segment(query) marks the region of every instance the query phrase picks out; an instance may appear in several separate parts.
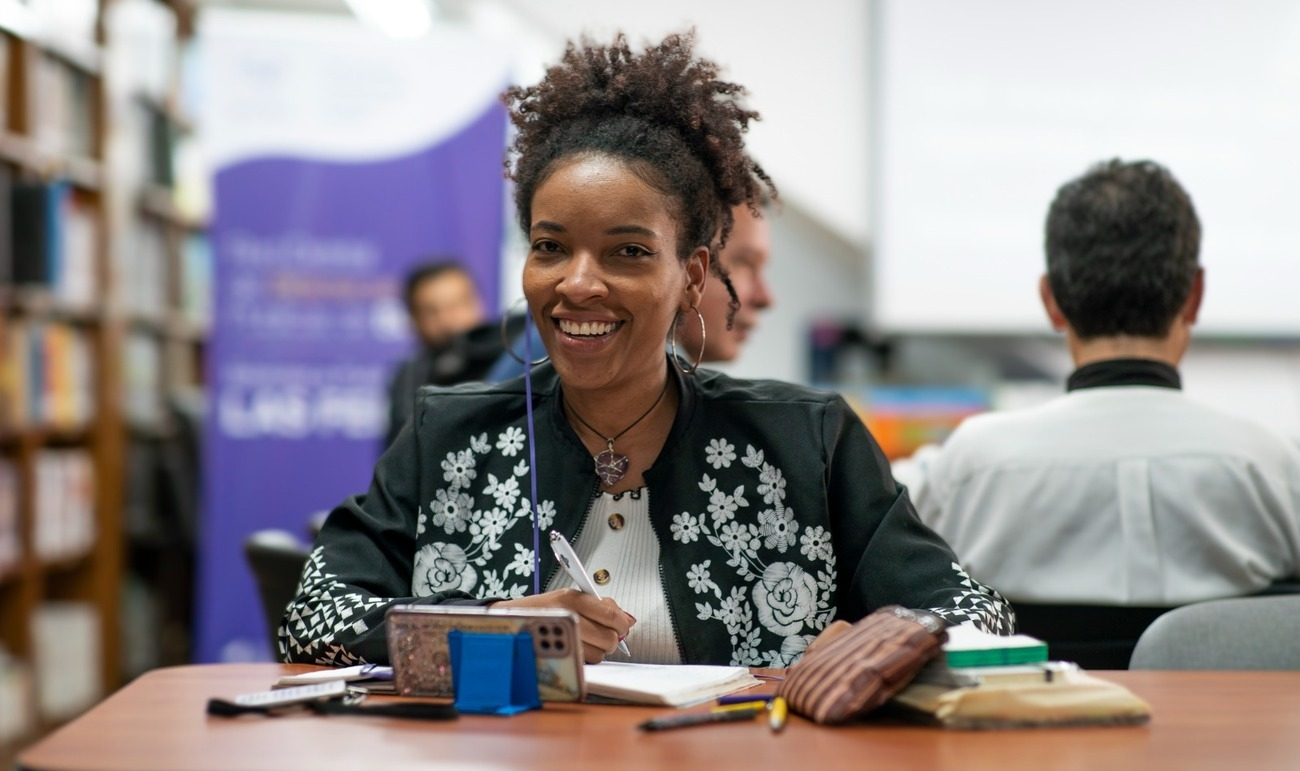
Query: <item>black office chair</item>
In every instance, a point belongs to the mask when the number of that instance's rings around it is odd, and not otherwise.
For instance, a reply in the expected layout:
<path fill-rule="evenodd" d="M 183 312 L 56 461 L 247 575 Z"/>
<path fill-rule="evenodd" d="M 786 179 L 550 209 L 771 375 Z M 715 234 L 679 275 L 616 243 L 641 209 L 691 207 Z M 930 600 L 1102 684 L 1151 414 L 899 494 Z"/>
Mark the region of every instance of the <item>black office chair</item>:
<path fill-rule="evenodd" d="M 1048 643 L 1048 653 L 1051 659 L 1073 661 L 1086 669 L 1127 669 L 1134 649 L 1143 632 L 1157 618 L 1172 608 L 1164 607 L 1125 607 L 1065 604 L 1014 603 L 1019 631 L 1043 640 Z"/>
<path fill-rule="evenodd" d="M 285 614 L 286 607 L 296 595 L 301 576 L 310 551 L 289 532 L 281 530 L 261 530 L 253 533 L 244 541 L 244 553 L 257 585 L 273 654 L 278 658 L 277 630 Z"/>
<path fill-rule="evenodd" d="M 1093 605 L 1013 603 L 1017 616 L 1018 631 L 1041 639 L 1048 643 L 1049 656 L 1055 660 L 1074 661 L 1086 669 L 1127 669 L 1138 642 L 1148 627 L 1173 607 L 1097 606 Z M 1300 594 L 1300 581 L 1288 579 L 1277 581 L 1254 596 Z"/>

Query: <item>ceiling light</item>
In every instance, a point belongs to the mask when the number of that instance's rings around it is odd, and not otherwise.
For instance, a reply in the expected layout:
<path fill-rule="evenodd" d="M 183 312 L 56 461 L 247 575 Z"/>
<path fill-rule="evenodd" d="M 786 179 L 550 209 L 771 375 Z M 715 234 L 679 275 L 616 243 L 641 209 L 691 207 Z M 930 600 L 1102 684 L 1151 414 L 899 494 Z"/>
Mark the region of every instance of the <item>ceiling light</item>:
<path fill-rule="evenodd" d="M 345 0 L 358 19 L 395 38 L 416 38 L 425 35 L 432 27 L 432 18 L 427 0 Z"/>

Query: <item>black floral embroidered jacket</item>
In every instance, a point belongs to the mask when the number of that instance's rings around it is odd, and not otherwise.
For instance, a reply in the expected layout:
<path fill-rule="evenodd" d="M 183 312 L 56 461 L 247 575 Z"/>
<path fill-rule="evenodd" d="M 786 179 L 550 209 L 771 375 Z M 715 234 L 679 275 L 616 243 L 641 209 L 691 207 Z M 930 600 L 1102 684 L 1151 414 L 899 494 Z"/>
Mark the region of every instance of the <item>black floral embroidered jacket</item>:
<path fill-rule="evenodd" d="M 659 540 L 665 596 L 684 663 L 786 666 L 797 660 L 810 640 L 833 619 L 855 620 L 887 603 L 932 610 L 954 623 L 970 621 L 990 632 L 1009 633 L 1015 625 L 1011 608 L 997 593 L 971 580 L 943 540 L 920 522 L 875 441 L 841 397 L 785 383 L 738 380 L 702 370 L 686 379 L 670 366 L 681 392 L 680 410 L 656 464 L 645 473 L 652 525 Z M 308 562 L 300 589 L 279 630 L 282 657 L 288 661 L 340 665 L 388 660 L 383 615 L 394 603 L 479 603 L 525 595 L 531 590 L 534 559 L 523 380 L 421 390 L 412 421 L 378 463 L 369 492 L 349 499 L 330 514 Z M 556 528 L 576 542 L 598 486 L 591 457 L 563 417 L 555 371 L 544 364 L 533 375 L 539 525 L 543 533 Z M 544 588 L 558 566 L 545 547 L 540 561 Z"/>

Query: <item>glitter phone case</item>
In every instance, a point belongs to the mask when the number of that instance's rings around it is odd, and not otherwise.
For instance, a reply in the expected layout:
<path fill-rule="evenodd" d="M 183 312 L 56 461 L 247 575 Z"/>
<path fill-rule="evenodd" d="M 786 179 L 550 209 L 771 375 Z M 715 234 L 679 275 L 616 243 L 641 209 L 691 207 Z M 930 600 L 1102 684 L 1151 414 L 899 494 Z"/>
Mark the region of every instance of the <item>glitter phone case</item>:
<path fill-rule="evenodd" d="M 580 702 L 585 695 L 582 662 L 582 650 L 576 613 L 558 609 L 537 609 L 527 610 L 412 605 L 392 607 L 386 614 L 388 648 L 393 669 L 395 690 L 398 695 L 449 697 L 454 694 L 447 636 L 448 631 L 514 634 L 523 631 L 531 632 L 536 658 L 539 696 L 543 701 Z"/>

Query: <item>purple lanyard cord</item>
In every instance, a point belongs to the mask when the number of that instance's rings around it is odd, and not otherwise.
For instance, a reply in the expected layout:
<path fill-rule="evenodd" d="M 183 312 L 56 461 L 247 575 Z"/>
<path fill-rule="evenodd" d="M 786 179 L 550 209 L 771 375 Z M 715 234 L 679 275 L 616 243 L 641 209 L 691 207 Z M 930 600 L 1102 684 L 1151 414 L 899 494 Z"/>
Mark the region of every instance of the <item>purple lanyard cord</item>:
<path fill-rule="evenodd" d="M 524 345 L 526 412 L 529 460 L 529 476 L 533 539 L 533 595 L 540 594 L 540 538 L 539 505 L 537 488 L 535 438 L 531 381 L 532 358 L 530 329 L 532 321 L 530 308 L 526 307 L 524 329 Z"/>

